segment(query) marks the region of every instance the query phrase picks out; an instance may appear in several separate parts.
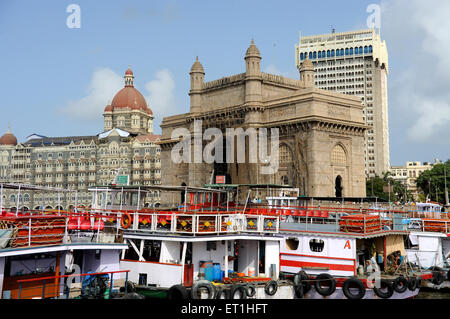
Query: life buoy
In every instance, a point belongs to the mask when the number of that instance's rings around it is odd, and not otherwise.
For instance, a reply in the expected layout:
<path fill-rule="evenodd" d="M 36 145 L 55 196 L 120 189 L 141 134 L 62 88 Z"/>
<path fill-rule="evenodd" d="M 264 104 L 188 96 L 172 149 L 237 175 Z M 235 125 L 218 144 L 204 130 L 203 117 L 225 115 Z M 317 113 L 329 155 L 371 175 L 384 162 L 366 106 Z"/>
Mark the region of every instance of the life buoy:
<path fill-rule="evenodd" d="M 308 275 L 303 269 L 296 274 L 294 276 L 293 281 L 295 286 L 300 285 L 302 285 L 303 294 L 305 294 L 309 292 L 312 286 Z"/>
<path fill-rule="evenodd" d="M 175 285 L 171 287 L 170 287 L 168 291 L 167 292 L 167 299 L 172 300 L 184 300 L 188 298 L 188 293 L 186 289 L 183 285 Z"/>
<path fill-rule="evenodd" d="M 277 292 L 278 287 L 278 283 L 276 281 L 272 280 L 270 280 L 265 286 L 264 290 L 267 295 L 272 296 Z"/>
<path fill-rule="evenodd" d="M 361 299 L 364 297 L 366 290 L 364 284 L 358 279 L 354 277 L 353 277 L 346 280 L 343 285 L 343 292 L 345 296 L 349 299 Z M 357 288 L 359 293 L 355 294 L 351 291 L 350 292 L 350 288 Z"/>
<path fill-rule="evenodd" d="M 407 288 L 407 285 L 408 283 L 406 278 L 402 276 L 400 276 L 395 279 L 393 283 L 393 288 L 396 292 L 401 293 L 405 292 Z"/>
<path fill-rule="evenodd" d="M 205 288 L 208 292 L 208 298 L 206 299 L 213 299 L 215 296 L 215 289 L 211 282 L 207 280 L 202 280 L 195 282 L 191 289 L 190 294 L 192 299 L 200 299 L 200 295 L 199 293 L 201 288 Z"/>
<path fill-rule="evenodd" d="M 410 291 L 414 291 L 417 287 L 417 282 L 415 277 L 411 277 L 408 279 L 408 283 L 407 286 Z"/>
<path fill-rule="evenodd" d="M 433 271 L 433 274 L 432 283 L 436 285 L 439 285 L 443 283 L 445 279 L 443 273 L 440 271 Z"/>
<path fill-rule="evenodd" d="M 123 213 L 122 217 L 121 218 L 121 227 L 125 229 L 129 228 L 131 226 L 132 220 L 131 215 L 128 213 Z"/>
<path fill-rule="evenodd" d="M 230 290 L 230 299 L 246 299 L 247 295 L 247 290 L 245 286 L 246 285 L 238 284 L 234 284 Z M 236 296 L 239 296 L 239 298 L 236 298 Z"/>
<path fill-rule="evenodd" d="M 217 286 L 216 289 L 216 294 L 215 299 L 229 299 L 230 297 L 230 290 L 220 286 Z"/>
<path fill-rule="evenodd" d="M 251 297 L 255 296 L 256 292 L 256 288 L 255 285 L 250 283 L 246 287 L 246 293 L 247 297 Z"/>
<path fill-rule="evenodd" d="M 390 298 L 393 295 L 394 289 L 393 289 L 391 281 L 385 279 L 381 279 L 380 282 L 380 287 L 378 287 L 374 286 L 373 290 L 376 295 L 381 298 L 386 299 Z M 388 289 L 385 291 L 381 290 L 383 289 Z"/>
<path fill-rule="evenodd" d="M 320 295 L 324 296 L 328 296 L 334 293 L 336 289 L 336 281 L 331 275 L 324 273 L 317 275 L 314 282 L 314 286 L 316 290 Z M 325 286 L 321 285 L 325 283 L 329 285 Z"/>

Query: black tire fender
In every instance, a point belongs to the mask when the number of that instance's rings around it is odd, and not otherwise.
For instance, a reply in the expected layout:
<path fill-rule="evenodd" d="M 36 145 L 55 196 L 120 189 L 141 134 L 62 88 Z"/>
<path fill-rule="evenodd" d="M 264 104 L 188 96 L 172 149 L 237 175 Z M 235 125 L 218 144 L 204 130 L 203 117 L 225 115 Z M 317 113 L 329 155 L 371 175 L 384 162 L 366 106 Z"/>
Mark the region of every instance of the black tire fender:
<path fill-rule="evenodd" d="M 408 283 L 406 278 L 402 276 L 398 276 L 393 282 L 393 287 L 396 292 L 401 293 L 405 292 L 407 288 L 407 285 Z"/>
<path fill-rule="evenodd" d="M 308 275 L 303 269 L 296 274 L 294 276 L 293 281 L 295 286 L 299 285 L 300 283 L 303 287 L 303 294 L 305 294 L 309 292 L 312 287 L 309 276 Z"/>
<path fill-rule="evenodd" d="M 272 296 L 277 292 L 278 288 L 278 283 L 276 281 L 272 280 L 270 280 L 265 286 L 264 290 L 267 295 Z"/>
<path fill-rule="evenodd" d="M 215 300 L 216 299 L 230 299 L 230 289 L 228 289 L 224 287 L 218 286 L 216 290 Z"/>
<path fill-rule="evenodd" d="M 208 291 L 208 298 L 206 299 L 213 299 L 215 295 L 215 289 L 211 282 L 207 280 L 201 280 L 196 282 L 195 282 L 191 289 L 190 295 L 192 299 L 199 299 L 199 295 L 198 295 L 200 287 L 201 288 L 206 288 Z"/>
<path fill-rule="evenodd" d="M 365 296 L 366 289 L 363 283 L 358 278 L 352 277 L 345 281 L 342 288 L 343 290 L 344 295 L 349 299 L 361 299 Z M 358 294 L 353 294 L 350 290 L 350 288 L 358 288 Z"/>
<path fill-rule="evenodd" d="M 433 275 L 432 282 L 434 284 L 439 285 L 443 283 L 445 279 L 443 273 L 440 271 L 433 271 Z"/>
<path fill-rule="evenodd" d="M 251 297 L 255 296 L 256 292 L 256 288 L 255 285 L 250 283 L 246 287 L 246 293 L 247 297 Z"/>
<path fill-rule="evenodd" d="M 247 290 L 245 285 L 240 284 L 236 284 L 232 286 L 230 290 L 230 299 L 246 299 L 247 297 Z M 240 297 L 242 298 L 233 298 L 235 297 L 237 292 L 240 292 Z"/>
<path fill-rule="evenodd" d="M 167 293 L 167 299 L 172 300 L 183 300 L 188 299 L 189 294 L 188 293 L 186 288 L 182 285 L 175 285 L 171 287 L 170 287 Z"/>
<path fill-rule="evenodd" d="M 379 288 L 375 286 L 374 287 L 373 289 L 375 294 L 379 297 L 383 299 L 387 299 L 393 296 L 394 290 L 392 284 L 392 282 L 386 279 L 381 279 L 380 282 L 380 288 Z M 387 290 L 386 292 L 382 291 L 383 288 L 387 288 Z"/>
<path fill-rule="evenodd" d="M 417 287 L 417 282 L 416 277 L 410 277 L 408 280 L 408 288 L 410 291 L 414 291 Z"/>
<path fill-rule="evenodd" d="M 317 276 L 316 277 L 314 281 L 314 286 L 316 290 L 320 295 L 325 296 L 329 296 L 335 292 L 336 288 L 336 280 L 330 275 L 326 273 L 322 273 Z M 329 286 L 325 287 L 324 287 L 320 284 L 324 283 L 325 282 L 329 283 Z"/>

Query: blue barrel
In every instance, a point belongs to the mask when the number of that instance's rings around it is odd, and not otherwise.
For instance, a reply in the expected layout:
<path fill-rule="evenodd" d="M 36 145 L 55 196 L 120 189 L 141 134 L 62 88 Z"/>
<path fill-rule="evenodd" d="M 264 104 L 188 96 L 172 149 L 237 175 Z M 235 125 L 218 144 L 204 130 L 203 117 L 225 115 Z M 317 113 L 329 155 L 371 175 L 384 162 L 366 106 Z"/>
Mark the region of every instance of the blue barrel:
<path fill-rule="evenodd" d="M 213 280 L 218 281 L 222 280 L 221 279 L 221 268 L 219 263 L 214 263 L 213 266 Z"/>

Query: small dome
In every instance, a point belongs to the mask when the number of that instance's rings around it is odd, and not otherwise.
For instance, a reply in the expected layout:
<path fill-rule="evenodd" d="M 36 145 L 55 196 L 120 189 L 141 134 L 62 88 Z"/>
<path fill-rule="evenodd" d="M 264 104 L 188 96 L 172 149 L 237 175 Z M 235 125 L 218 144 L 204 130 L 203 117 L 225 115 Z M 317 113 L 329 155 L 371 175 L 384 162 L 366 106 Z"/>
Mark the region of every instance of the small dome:
<path fill-rule="evenodd" d="M 126 70 L 125 75 L 133 75 L 133 73 L 131 69 L 130 68 L 130 67 Z"/>
<path fill-rule="evenodd" d="M 303 61 L 300 68 L 301 70 L 305 69 L 306 70 L 312 70 L 310 69 L 314 70 L 314 66 L 312 62 L 310 61 L 312 60 L 307 59 Z"/>
<path fill-rule="evenodd" d="M 0 145 L 9 145 L 13 146 L 17 145 L 17 138 L 11 133 L 9 127 L 7 133 L 4 134 L 0 139 Z"/>
<path fill-rule="evenodd" d="M 254 42 L 253 38 L 249 47 L 246 52 L 246 57 L 254 56 L 259 57 L 261 57 L 260 53 L 258 49 L 254 43 Z"/>
<path fill-rule="evenodd" d="M 112 112 L 112 110 L 113 110 L 111 105 L 107 105 L 104 110 L 104 112 Z"/>
<path fill-rule="evenodd" d="M 195 61 L 191 68 L 190 73 L 201 73 L 205 74 L 204 69 L 202 65 L 199 61 L 198 56 L 197 56 Z"/>

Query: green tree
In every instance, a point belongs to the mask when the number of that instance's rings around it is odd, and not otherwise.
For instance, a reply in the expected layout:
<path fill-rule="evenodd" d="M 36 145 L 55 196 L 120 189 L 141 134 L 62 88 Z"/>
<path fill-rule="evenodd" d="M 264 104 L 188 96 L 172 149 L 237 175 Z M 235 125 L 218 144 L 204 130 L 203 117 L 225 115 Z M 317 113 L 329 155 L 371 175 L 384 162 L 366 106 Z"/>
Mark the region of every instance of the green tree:
<path fill-rule="evenodd" d="M 390 172 L 385 172 L 382 177 L 378 176 L 372 177 L 366 179 L 366 193 L 368 197 L 377 197 L 388 201 L 390 196 L 391 202 L 399 201 L 403 202 L 407 201 L 411 201 L 413 198 L 411 192 L 406 190 L 404 184 L 399 181 L 393 179 Z M 388 189 L 389 184 L 391 186 L 391 190 L 390 195 Z"/>
<path fill-rule="evenodd" d="M 431 200 L 436 201 L 442 204 L 445 204 L 445 174 L 447 179 L 447 186 L 450 186 L 450 160 L 448 160 L 444 163 L 435 164 L 431 170 L 427 170 L 422 172 L 416 180 L 417 187 L 421 189 L 427 197 Z"/>

